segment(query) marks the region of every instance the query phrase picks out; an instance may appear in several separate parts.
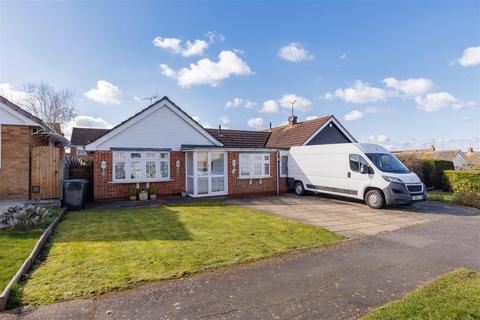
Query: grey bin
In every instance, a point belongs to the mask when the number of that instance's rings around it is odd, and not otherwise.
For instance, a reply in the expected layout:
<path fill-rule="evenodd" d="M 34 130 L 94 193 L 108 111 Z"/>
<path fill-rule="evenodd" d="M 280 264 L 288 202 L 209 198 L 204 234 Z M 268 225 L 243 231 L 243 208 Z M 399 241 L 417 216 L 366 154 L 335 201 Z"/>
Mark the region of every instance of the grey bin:
<path fill-rule="evenodd" d="M 64 204 L 67 208 L 69 210 L 75 211 L 84 209 L 87 197 L 87 185 L 90 181 L 86 179 L 71 179 L 69 180 L 64 180 Z"/>

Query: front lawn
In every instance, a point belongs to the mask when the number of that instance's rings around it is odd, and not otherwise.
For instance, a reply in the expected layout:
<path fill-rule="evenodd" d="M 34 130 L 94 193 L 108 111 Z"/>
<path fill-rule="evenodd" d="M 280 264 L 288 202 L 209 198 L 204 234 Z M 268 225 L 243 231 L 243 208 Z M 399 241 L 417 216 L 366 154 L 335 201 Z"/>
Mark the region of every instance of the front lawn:
<path fill-rule="evenodd" d="M 86 297 L 110 291 L 117 288 L 125 288 L 141 282 L 178 277 L 201 270 L 207 267 L 225 265 L 256 259 L 281 252 L 333 243 L 342 240 L 342 237 L 324 229 L 298 223 L 244 208 L 215 203 L 200 203 L 200 204 L 74 212 L 69 212 L 55 232 L 53 244 L 50 248 L 46 259 L 31 275 L 27 282 L 19 292 L 21 303 L 37 305 L 81 297 Z"/>
<path fill-rule="evenodd" d="M 49 208 L 49 214 L 35 230 L 25 231 L 0 231 L 0 293 L 5 287 L 18 270 L 31 252 L 42 232 L 54 219 L 59 212 L 59 208 Z"/>
<path fill-rule="evenodd" d="M 455 197 L 453 193 L 452 192 L 448 192 L 436 190 L 431 190 L 433 191 L 428 191 L 427 198 L 428 196 L 428 200 L 433 201 L 439 201 L 449 203 L 454 203 L 455 199 Z"/>
<path fill-rule="evenodd" d="M 374 320 L 378 319 L 385 320 L 419 319 L 442 320 L 467 320 L 480 319 L 480 272 L 465 269 L 461 269 L 449 273 L 417 289 L 413 292 L 402 299 L 388 304 L 372 312 L 363 318 L 365 320 Z"/>

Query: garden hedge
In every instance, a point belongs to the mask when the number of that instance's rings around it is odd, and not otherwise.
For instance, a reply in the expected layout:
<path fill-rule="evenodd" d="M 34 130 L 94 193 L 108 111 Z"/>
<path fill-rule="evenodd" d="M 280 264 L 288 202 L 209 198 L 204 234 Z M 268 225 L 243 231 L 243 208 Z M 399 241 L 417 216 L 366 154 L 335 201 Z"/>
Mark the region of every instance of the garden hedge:
<path fill-rule="evenodd" d="M 468 170 L 463 171 L 447 170 L 445 173 L 449 184 L 452 190 L 455 194 L 470 194 L 472 193 L 480 196 L 480 170 Z"/>
<path fill-rule="evenodd" d="M 444 172 L 446 170 L 454 170 L 454 165 L 452 161 L 438 160 L 429 160 L 420 159 L 416 157 L 408 156 L 396 155 L 410 170 L 417 174 L 424 183 L 428 188 L 432 188 L 445 190 L 449 190 L 449 185 L 445 177 Z"/>

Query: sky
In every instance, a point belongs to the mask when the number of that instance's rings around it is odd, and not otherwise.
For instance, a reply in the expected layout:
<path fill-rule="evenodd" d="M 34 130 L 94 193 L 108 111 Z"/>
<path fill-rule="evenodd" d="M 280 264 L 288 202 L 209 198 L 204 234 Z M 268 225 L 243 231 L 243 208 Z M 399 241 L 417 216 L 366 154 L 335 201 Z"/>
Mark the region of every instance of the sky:
<path fill-rule="evenodd" d="M 147 106 L 152 96 L 167 96 L 206 127 L 257 130 L 284 124 L 291 112 L 291 101 L 295 101 L 294 110 L 300 121 L 334 114 L 358 141 L 378 143 L 395 150 L 428 147 L 434 143 L 438 149 L 480 147 L 480 1 L 177 1 L 173 2 L 53 1 L 0 1 L 0 93 L 18 102 L 23 98 L 23 84 L 43 81 L 56 88 L 69 88 L 75 90 L 77 115 L 64 129 L 68 137 L 72 126 L 95 127 L 111 127 Z"/>

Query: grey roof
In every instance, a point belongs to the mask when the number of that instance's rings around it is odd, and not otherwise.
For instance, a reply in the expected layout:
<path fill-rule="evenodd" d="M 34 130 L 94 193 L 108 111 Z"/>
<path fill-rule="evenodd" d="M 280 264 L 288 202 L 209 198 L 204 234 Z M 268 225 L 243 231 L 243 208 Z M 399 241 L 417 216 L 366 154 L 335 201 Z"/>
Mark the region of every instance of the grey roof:
<path fill-rule="evenodd" d="M 96 139 L 104 134 L 109 131 L 109 129 L 95 128 L 84 128 L 74 127 L 72 130 L 71 140 L 71 144 L 73 145 L 80 146 L 84 146 L 88 144 L 90 142 Z"/>

